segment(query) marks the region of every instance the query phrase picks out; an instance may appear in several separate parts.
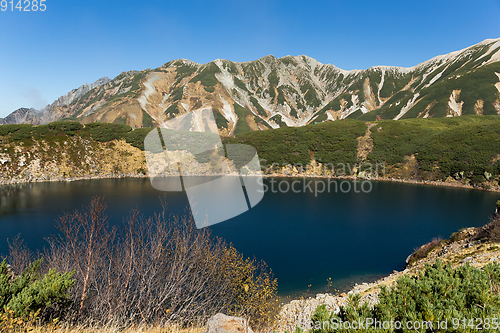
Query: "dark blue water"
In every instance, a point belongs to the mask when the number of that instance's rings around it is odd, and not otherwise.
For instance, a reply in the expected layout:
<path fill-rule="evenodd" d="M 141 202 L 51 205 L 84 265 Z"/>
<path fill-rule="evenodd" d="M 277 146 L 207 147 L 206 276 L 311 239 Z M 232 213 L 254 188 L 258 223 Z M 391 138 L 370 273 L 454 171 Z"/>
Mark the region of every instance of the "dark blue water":
<path fill-rule="evenodd" d="M 304 180 L 300 179 L 300 193 L 288 192 L 280 193 L 276 182 L 272 193 L 270 186 L 259 205 L 239 216 L 210 227 L 215 235 L 223 237 L 247 256 L 263 259 L 272 269 L 278 279 L 280 295 L 302 294 L 309 288 L 311 292 L 325 291 L 328 277 L 333 279 L 332 288 L 344 290 L 354 283 L 367 281 L 403 268 L 406 257 L 417 247 L 438 236 L 445 238 L 461 228 L 486 224 L 494 210 L 496 200 L 500 199 L 500 194 L 476 190 L 382 182 L 372 182 L 372 190 L 368 193 L 351 191 L 347 193 L 335 192 L 333 186 L 330 192 L 316 195 L 308 190 L 302 192 Z M 161 192 L 152 188 L 148 179 L 108 179 L 58 183 L 42 183 L 0 187 L 0 253 L 7 254 L 7 241 L 20 233 L 31 249 L 40 249 L 47 245 L 45 238 L 58 233 L 54 223 L 58 216 L 88 204 L 93 196 L 104 195 L 108 207 L 107 213 L 113 223 L 119 223 L 129 215 L 131 208 L 138 208 L 145 217 L 161 210 L 160 197 L 165 194 L 171 213 L 183 214 L 188 208 L 186 194 L 174 192 Z M 298 179 L 273 179 L 281 184 L 282 190 Z M 323 180 L 312 180 L 311 189 L 315 184 Z M 266 179 L 265 184 L 269 186 L 271 179 Z"/>

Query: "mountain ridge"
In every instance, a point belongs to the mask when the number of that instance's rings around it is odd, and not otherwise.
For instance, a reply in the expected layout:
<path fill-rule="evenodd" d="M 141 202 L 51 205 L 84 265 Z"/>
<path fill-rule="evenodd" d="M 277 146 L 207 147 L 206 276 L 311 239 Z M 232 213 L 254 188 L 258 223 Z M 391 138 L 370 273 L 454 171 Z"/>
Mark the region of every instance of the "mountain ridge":
<path fill-rule="evenodd" d="M 169 119 L 200 108 L 212 108 L 221 134 L 230 136 L 246 130 L 262 130 L 287 126 L 303 126 L 311 123 L 351 118 L 363 120 L 419 118 L 459 116 L 463 114 L 500 114 L 500 39 L 488 39 L 464 49 L 437 56 L 411 67 L 377 65 L 364 70 L 343 70 L 331 64 L 324 64 L 306 55 L 277 57 L 270 55 L 248 62 L 234 62 L 224 59 L 217 59 L 205 64 L 199 64 L 187 59 L 172 60 L 155 69 L 123 72 L 113 79 L 105 78 L 98 80 L 99 84 L 85 85 L 71 91 L 23 122 L 37 124 L 68 118 L 84 123 L 96 121 L 127 124 L 133 127 L 154 126 L 166 126 Z"/>

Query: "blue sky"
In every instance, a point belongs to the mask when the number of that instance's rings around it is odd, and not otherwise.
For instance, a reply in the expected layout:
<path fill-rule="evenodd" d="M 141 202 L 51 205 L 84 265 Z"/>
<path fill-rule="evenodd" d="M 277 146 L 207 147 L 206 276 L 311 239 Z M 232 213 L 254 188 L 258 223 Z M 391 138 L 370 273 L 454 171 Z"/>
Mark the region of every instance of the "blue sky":
<path fill-rule="evenodd" d="M 203 63 L 219 58 L 242 62 L 257 59 L 269 54 L 279 57 L 287 55 L 308 55 L 323 63 L 331 63 L 343 69 L 363 69 L 376 65 L 413 66 L 434 56 L 447 53 L 467 47 L 488 38 L 500 38 L 500 0 L 471 0 L 377 1 L 352 0 L 348 1 L 238 1 L 140 1 L 92 0 L 80 1 L 45 0 L 46 12 L 20 12 L 16 9 L 0 11 L 0 118 L 20 107 L 41 108 L 72 89 L 105 76 L 113 78 L 123 71 L 155 68 L 173 59 L 184 58 Z"/>

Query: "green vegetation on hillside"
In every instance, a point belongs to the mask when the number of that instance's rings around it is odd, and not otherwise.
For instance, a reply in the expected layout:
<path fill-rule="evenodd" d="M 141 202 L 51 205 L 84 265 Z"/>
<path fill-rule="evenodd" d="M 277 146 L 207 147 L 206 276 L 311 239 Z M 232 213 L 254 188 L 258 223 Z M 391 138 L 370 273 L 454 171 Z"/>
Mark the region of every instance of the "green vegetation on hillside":
<path fill-rule="evenodd" d="M 233 104 L 233 105 L 235 113 L 237 114 L 238 118 L 235 133 L 236 134 L 250 131 L 250 129 L 246 121 L 246 115 L 251 113 L 246 109 L 240 105 L 236 103 Z"/>
<path fill-rule="evenodd" d="M 85 126 L 93 140 L 103 142 L 107 142 L 113 140 L 122 138 L 124 134 L 131 131 L 132 129 L 130 126 L 122 124 L 98 123 L 90 123 Z"/>
<path fill-rule="evenodd" d="M 411 119 L 399 121 L 390 120 L 378 122 L 372 129 L 372 137 L 374 145 L 373 151 L 368 155 L 368 159 L 376 163 L 384 162 L 389 165 L 397 167 L 413 154 L 418 162 L 418 175 L 424 179 L 437 179 L 444 180 L 449 176 L 459 179 L 467 178 L 474 183 L 480 183 L 490 178 L 500 175 L 500 164 L 497 160 L 500 153 L 500 118 L 496 116 L 464 116 L 457 118 L 420 119 Z"/>
<path fill-rule="evenodd" d="M 419 93 L 415 105 L 401 118 L 406 119 L 422 117 L 425 110 L 432 118 L 446 117 L 449 109 L 448 103 L 453 90 L 459 94 L 459 100 L 462 104 L 462 115 L 474 115 L 477 101 L 482 101 L 483 108 L 482 115 L 497 115 L 497 111 L 494 106 L 498 93 L 494 85 L 499 81 L 494 72 L 500 72 L 500 63 L 496 62 L 479 68 L 473 68 L 475 62 L 467 62 L 471 60 L 466 57 L 449 66 L 445 64 L 428 75 L 424 81 L 416 80 L 412 86 L 413 90 L 408 89 L 402 90 L 412 77 L 409 73 L 403 76 L 385 75 L 384 84 L 380 92 L 380 97 L 384 98 L 391 97 L 381 108 L 360 116 L 356 119 L 368 121 L 375 120 L 378 115 L 383 119 L 393 119 L 414 95 L 415 91 Z M 424 88 L 424 84 L 428 84 L 435 76 L 437 81 L 430 86 Z M 442 76 L 436 77 L 442 70 Z"/>
<path fill-rule="evenodd" d="M 199 81 L 200 81 L 206 91 L 211 92 L 215 91 L 214 90 L 214 86 L 216 85 L 217 81 L 216 77 L 215 76 L 216 73 L 220 73 L 220 69 L 219 68 L 215 63 L 212 62 L 208 64 L 199 72 L 199 74 L 192 78 L 190 81 L 195 83 Z"/>
<path fill-rule="evenodd" d="M 149 114 L 143 111 L 143 127 L 153 127 L 153 120 Z"/>
<path fill-rule="evenodd" d="M 219 110 L 215 108 L 213 108 L 213 112 L 216 124 L 218 128 L 223 128 L 228 129 L 228 122 L 227 120 Z"/>
<path fill-rule="evenodd" d="M 108 142 L 117 139 L 125 139 L 126 142 L 137 148 L 144 149 L 144 139 L 152 128 L 142 128 L 133 130 L 130 126 L 122 124 L 102 123 L 91 123 L 83 125 L 78 122 L 70 121 L 58 121 L 46 125 L 34 126 L 30 124 L 10 125 L 0 125 L 0 137 L 10 140 L 17 141 L 23 141 L 26 146 L 30 146 L 34 140 L 41 140 L 39 139 L 50 140 L 56 138 L 63 138 L 67 136 L 72 136 L 76 135 L 83 136 L 87 136 L 96 141 L 103 142 Z"/>
<path fill-rule="evenodd" d="M 423 180 L 455 180 L 467 184 L 486 186 L 496 186 L 500 178 L 500 116 L 466 116 L 450 118 L 387 120 L 371 122 L 371 137 L 373 144 L 365 160 L 361 161 L 358 157 L 357 147 L 359 138 L 365 134 L 367 126 L 363 121 L 349 119 L 291 128 L 286 128 L 279 114 L 269 118 L 284 127 L 278 129 L 251 132 L 245 118 L 250 112 L 235 102 L 234 107 L 238 117 L 236 136 L 224 140 L 227 142 L 248 144 L 256 148 L 264 166 L 270 166 L 274 163 L 308 165 L 313 158 L 324 165 L 341 163 L 354 165 L 355 163 L 368 162 L 374 165 L 384 164 L 389 177 Z M 26 125 L 0 125 L 0 137 L 9 140 L 21 140 L 28 146 L 38 139 L 50 140 L 76 135 L 87 136 L 97 141 L 106 142 L 116 139 L 124 139 L 136 148 L 144 149 L 143 140 L 152 128 L 145 128 L 133 130 L 129 126 L 121 124 L 91 123 L 84 126 L 77 122 L 65 121 L 38 126 Z M 216 121 L 219 128 L 227 128 L 228 124 L 224 117 L 216 110 Z M 255 122 L 263 121 L 256 117 Z"/>
<path fill-rule="evenodd" d="M 176 67 L 176 74 L 177 72 L 176 78 L 179 79 L 192 75 L 195 71 L 196 73 L 196 67 L 183 64 L 181 61 L 177 61 L 174 65 L 179 67 Z"/>
<path fill-rule="evenodd" d="M 260 104 L 259 103 L 256 98 L 252 97 L 250 97 L 250 100 L 251 102 L 257 110 L 257 114 L 262 117 L 267 118 L 267 114 Z"/>
<path fill-rule="evenodd" d="M 416 163 L 412 178 L 424 180 L 445 180 L 450 177 L 473 184 L 477 184 L 497 178 L 500 174 L 500 116 L 463 116 L 454 118 L 391 120 L 373 122 L 372 132 L 373 148 L 367 156 L 367 161 L 376 164 L 384 163 L 389 171 L 397 173 L 413 155 Z M 366 130 L 366 123 L 356 120 L 346 120 L 310 125 L 298 128 L 282 128 L 269 131 L 241 133 L 235 136 L 234 141 L 249 144 L 256 148 L 261 158 L 265 159 L 268 166 L 274 163 L 308 164 L 313 156 L 322 163 L 359 163 L 357 156 L 357 138 L 363 136 Z"/>
<path fill-rule="evenodd" d="M 241 80 L 236 77 L 234 77 L 234 82 L 236 86 L 243 90 L 246 90 L 246 86 L 245 85 Z"/>
<path fill-rule="evenodd" d="M 305 93 L 304 98 L 307 104 L 308 105 L 316 108 L 320 106 L 321 105 L 321 101 L 319 97 L 318 98 L 316 90 L 310 83 L 306 83 L 302 85 L 301 84 L 300 90 L 301 88 L 302 93 Z"/>
<path fill-rule="evenodd" d="M 339 122 L 331 122 L 295 128 L 283 128 L 258 132 L 251 132 L 241 133 L 231 140 L 232 143 L 244 143 L 252 146 L 256 148 L 260 158 L 265 160 L 265 164 L 269 166 L 275 163 L 299 164 L 306 165 L 310 163 L 312 153 L 316 160 L 325 163 L 356 163 L 356 147 L 357 143 L 356 138 L 363 135 L 366 129 L 364 122 L 347 120 Z"/>

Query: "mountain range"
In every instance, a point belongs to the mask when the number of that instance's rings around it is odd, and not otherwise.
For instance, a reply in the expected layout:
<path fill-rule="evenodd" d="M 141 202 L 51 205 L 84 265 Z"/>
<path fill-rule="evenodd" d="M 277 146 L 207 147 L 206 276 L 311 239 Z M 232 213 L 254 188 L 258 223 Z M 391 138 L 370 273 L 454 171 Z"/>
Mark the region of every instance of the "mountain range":
<path fill-rule="evenodd" d="M 91 84 L 85 84 L 63 96 L 41 110 L 21 108 L 0 120 L 0 124 L 28 123 L 37 125 L 64 119 L 78 120 L 83 123 L 96 122 L 121 123 L 134 127 L 167 126 L 166 122 L 176 116 L 202 108 L 211 107 L 221 134 L 228 136 L 251 130 L 262 130 L 287 126 L 296 127 L 314 123 L 350 118 L 365 120 L 448 117 L 470 114 L 485 115 L 500 115 L 500 39 L 489 39 L 465 49 L 436 57 L 410 68 L 387 66 L 375 66 L 365 70 L 343 70 L 331 64 L 323 64 L 308 56 L 286 56 L 278 59 L 270 55 L 251 62 L 234 62 L 219 59 L 205 64 L 200 64 L 184 59 L 173 60 L 155 69 L 123 72 L 113 79 L 102 78 Z"/>

